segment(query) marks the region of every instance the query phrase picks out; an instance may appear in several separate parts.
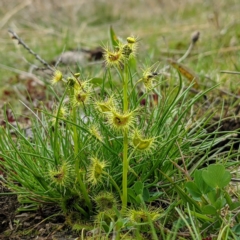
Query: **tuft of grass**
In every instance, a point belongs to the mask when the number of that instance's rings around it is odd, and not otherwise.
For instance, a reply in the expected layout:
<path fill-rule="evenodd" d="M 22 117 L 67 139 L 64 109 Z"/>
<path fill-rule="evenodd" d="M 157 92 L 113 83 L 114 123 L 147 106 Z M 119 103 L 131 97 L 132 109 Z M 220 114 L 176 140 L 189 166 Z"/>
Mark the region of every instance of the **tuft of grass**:
<path fill-rule="evenodd" d="M 219 131 L 206 132 L 213 113 L 204 110 L 208 101 L 207 96 L 214 87 L 197 91 L 193 89 L 196 82 L 192 79 L 189 86 L 185 86 L 181 74 L 188 76 L 182 65 L 176 65 L 181 69 L 180 73 L 172 71 L 167 75 L 161 74 L 166 67 L 160 70 L 158 64 L 140 68 L 136 60 L 140 57 L 135 52 L 140 41 L 131 36 L 125 42 L 118 39 L 112 27 L 110 33 L 111 47 L 106 47 L 104 56 L 106 65 L 104 73 L 95 85 L 93 75 L 86 79 L 83 72 L 63 74 L 58 68 L 53 74 L 54 85 L 48 85 L 49 89 L 56 97 L 55 107 L 50 111 L 46 108 L 31 110 L 31 106 L 26 106 L 32 113 L 30 134 L 18 124 L 14 125 L 6 120 L 6 128 L 0 128 L 1 137 L 0 142 L 1 169 L 7 176 L 2 180 L 14 193 L 18 194 L 20 203 L 30 205 L 57 204 L 65 215 L 69 225 L 80 232 L 87 225 L 96 236 L 115 235 L 118 240 L 122 234 L 128 233 L 139 239 L 150 235 L 154 240 L 161 236 L 166 239 L 166 232 L 173 230 L 172 236 L 177 237 L 179 228 L 194 239 L 212 234 L 219 230 L 219 237 L 228 235 L 229 230 L 234 237 L 238 217 L 234 214 L 240 204 L 233 202 L 226 188 L 229 184 L 232 175 L 223 166 L 228 164 L 238 165 L 230 161 L 238 155 L 229 141 L 230 150 L 225 150 L 226 146 L 215 149 L 230 133 L 219 135 Z M 211 180 L 211 175 L 213 171 L 223 174 L 225 181 L 221 184 L 218 177 Z M 222 229 L 223 224 L 229 217 L 234 225 Z M 218 162 L 222 165 L 212 165 L 205 169 L 204 167 L 211 162 Z M 177 221 L 179 217 L 183 220 L 181 224 Z M 228 213 L 222 214 L 224 207 Z M 205 226 L 215 223 L 211 228 Z M 199 173 L 198 168 L 204 168 Z M 93 218 L 93 225 L 89 224 Z M 226 204 L 230 207 L 229 211 Z"/>

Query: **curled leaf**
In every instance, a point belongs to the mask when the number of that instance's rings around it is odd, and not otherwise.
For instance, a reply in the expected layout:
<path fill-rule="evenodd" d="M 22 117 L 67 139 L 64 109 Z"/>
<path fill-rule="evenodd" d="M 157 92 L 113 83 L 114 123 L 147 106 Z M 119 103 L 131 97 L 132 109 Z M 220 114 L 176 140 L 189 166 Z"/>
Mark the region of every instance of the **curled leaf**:
<path fill-rule="evenodd" d="M 199 83 L 199 78 L 197 74 L 192 70 L 180 63 L 171 59 L 169 59 L 167 60 L 169 64 L 179 71 L 181 75 L 182 75 L 190 81 L 190 82 L 194 82 L 194 87 L 197 88 L 199 87 L 198 81 Z"/>

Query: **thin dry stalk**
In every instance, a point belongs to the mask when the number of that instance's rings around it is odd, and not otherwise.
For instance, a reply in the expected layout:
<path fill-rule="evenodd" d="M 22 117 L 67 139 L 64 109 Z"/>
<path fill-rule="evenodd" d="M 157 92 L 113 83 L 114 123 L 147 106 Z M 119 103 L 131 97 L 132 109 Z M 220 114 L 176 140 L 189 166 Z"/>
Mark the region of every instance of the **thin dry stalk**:
<path fill-rule="evenodd" d="M 12 34 L 12 38 L 18 40 L 18 44 L 22 45 L 27 51 L 31 54 L 47 68 L 53 72 L 55 71 L 54 68 L 53 68 L 43 59 L 29 47 L 28 46 L 28 45 L 24 43 L 24 42 L 14 31 L 10 30 L 7 31 Z"/>

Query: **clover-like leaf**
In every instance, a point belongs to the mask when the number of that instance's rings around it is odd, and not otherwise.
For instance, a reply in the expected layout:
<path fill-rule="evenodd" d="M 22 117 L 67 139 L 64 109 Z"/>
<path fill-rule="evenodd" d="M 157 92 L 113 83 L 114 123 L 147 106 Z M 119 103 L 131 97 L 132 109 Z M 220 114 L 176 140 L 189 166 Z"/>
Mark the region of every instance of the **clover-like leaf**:
<path fill-rule="evenodd" d="M 220 197 L 220 199 L 219 197 L 213 205 L 217 210 L 221 210 L 225 205 L 226 203 L 226 199 L 222 197 Z"/>
<path fill-rule="evenodd" d="M 203 195 L 202 194 L 197 185 L 193 182 L 188 182 L 185 184 L 187 191 L 193 196 L 191 197 L 197 198 L 199 198 Z"/>
<path fill-rule="evenodd" d="M 147 188 L 144 188 L 143 191 L 143 199 L 144 201 L 148 201 L 150 197 L 150 194 Z"/>
<path fill-rule="evenodd" d="M 210 187 L 215 188 L 223 188 L 228 185 L 231 179 L 231 175 L 229 171 L 225 169 L 226 168 L 222 165 L 218 164 L 212 164 L 214 165 L 209 165 L 207 169 L 205 170 L 203 170 L 202 175 L 203 179 Z"/>
<path fill-rule="evenodd" d="M 232 230 L 235 234 L 240 235 L 240 223 L 236 224 L 232 229 Z"/>
<path fill-rule="evenodd" d="M 211 205 L 205 205 L 207 206 L 203 206 L 202 209 L 202 213 L 209 215 L 216 215 L 217 213 L 217 211 L 215 207 Z"/>
<path fill-rule="evenodd" d="M 136 202 L 135 197 L 136 199 L 136 194 L 133 189 L 129 188 L 128 187 L 127 193 L 128 191 L 128 202 Z"/>
<path fill-rule="evenodd" d="M 144 185 L 142 182 L 138 181 L 136 182 L 135 182 L 134 186 L 134 190 L 137 196 L 138 195 L 140 194 L 142 197 Z"/>
<path fill-rule="evenodd" d="M 194 175 L 194 181 L 196 185 L 201 192 L 202 194 L 206 194 L 212 190 L 212 188 L 210 188 L 208 184 L 203 180 L 203 178 L 202 174 L 203 170 L 195 170 Z"/>

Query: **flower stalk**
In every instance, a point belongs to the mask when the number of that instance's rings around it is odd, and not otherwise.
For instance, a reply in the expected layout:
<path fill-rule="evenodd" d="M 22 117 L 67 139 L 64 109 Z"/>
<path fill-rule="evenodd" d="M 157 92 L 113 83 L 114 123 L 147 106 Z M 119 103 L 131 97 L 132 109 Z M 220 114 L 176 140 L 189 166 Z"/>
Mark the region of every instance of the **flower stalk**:
<path fill-rule="evenodd" d="M 128 168 L 128 129 L 124 129 L 123 134 L 123 163 L 122 182 L 122 212 L 125 212 L 127 205 L 127 188 L 128 180 L 127 182 Z M 123 73 L 123 110 L 125 114 L 128 110 L 128 68 L 126 60 L 125 63 Z"/>
<path fill-rule="evenodd" d="M 88 207 L 90 211 L 92 210 L 92 206 L 87 190 L 85 185 L 84 185 L 82 177 L 80 173 L 80 166 L 79 151 L 79 147 L 80 146 L 81 149 L 81 143 L 79 144 L 78 137 L 77 129 L 76 125 L 73 125 L 73 137 L 74 147 L 75 165 L 75 171 L 77 179 L 78 184 L 79 182 L 81 192 L 83 197 L 85 200 Z M 76 106 L 74 106 L 72 112 L 72 114 L 73 122 L 77 123 L 77 117 Z"/>

